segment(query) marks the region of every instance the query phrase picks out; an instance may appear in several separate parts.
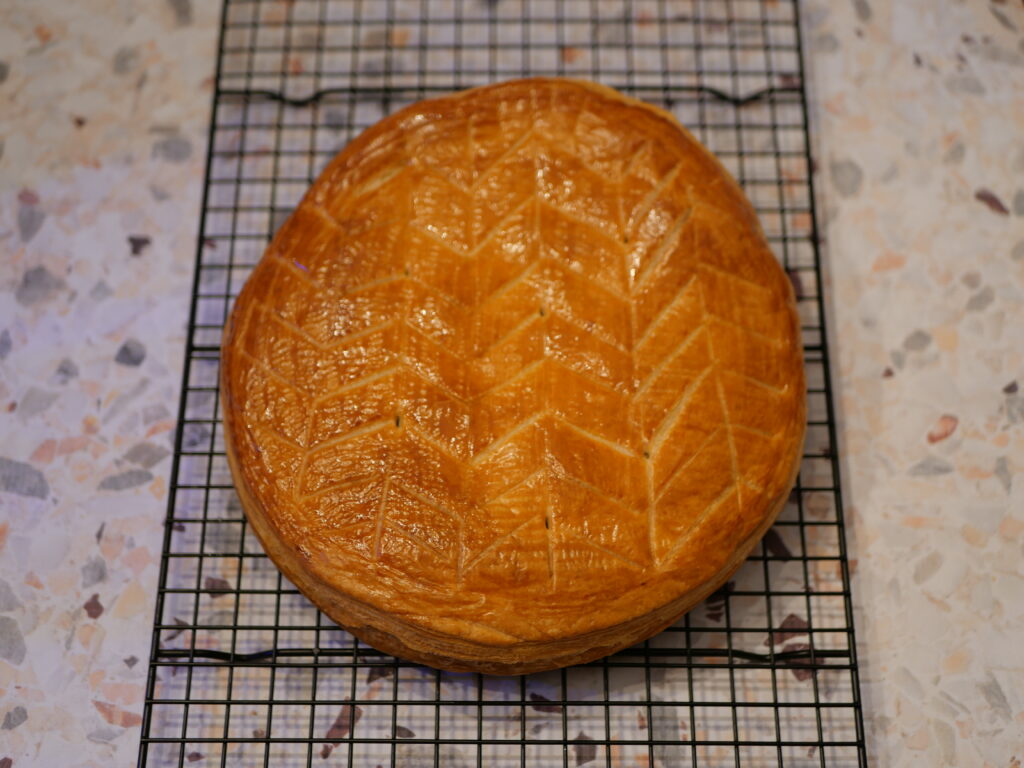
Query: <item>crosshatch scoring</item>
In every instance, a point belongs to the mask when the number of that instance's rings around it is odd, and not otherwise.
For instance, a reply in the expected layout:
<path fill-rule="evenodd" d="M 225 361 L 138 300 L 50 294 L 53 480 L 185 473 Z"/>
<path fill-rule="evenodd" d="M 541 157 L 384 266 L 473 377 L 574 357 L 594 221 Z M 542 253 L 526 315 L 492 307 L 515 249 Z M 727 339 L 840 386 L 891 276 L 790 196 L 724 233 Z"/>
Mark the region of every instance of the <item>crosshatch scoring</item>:
<path fill-rule="evenodd" d="M 455 765 L 866 766 L 824 330 L 796 0 L 692 0 L 527 2 L 523 0 L 228 0 L 224 10 L 193 306 L 140 758 L 143 765 Z M 324 618 L 276 571 L 247 527 L 224 457 L 217 382 L 220 336 L 229 307 L 272 236 L 329 159 L 364 128 L 419 98 L 512 77 L 573 74 L 597 80 L 673 112 L 736 176 L 757 210 L 770 244 L 795 286 L 804 337 L 808 391 L 808 430 L 800 479 L 776 525 L 728 584 L 661 635 L 598 663 L 525 677 L 505 678 L 438 672 L 379 655 Z M 705 85 L 740 97 L 770 86 L 789 88 L 739 107 L 692 88 Z M 299 98 L 321 89 L 336 89 L 304 107 L 237 93 L 263 89 Z"/>

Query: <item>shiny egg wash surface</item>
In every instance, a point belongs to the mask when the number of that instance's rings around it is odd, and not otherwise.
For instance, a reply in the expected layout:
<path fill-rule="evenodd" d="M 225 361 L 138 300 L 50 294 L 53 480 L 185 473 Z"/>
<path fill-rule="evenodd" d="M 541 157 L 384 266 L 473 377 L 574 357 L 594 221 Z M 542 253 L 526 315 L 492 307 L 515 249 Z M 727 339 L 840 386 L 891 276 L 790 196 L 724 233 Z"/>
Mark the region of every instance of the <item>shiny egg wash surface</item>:
<path fill-rule="evenodd" d="M 720 164 L 667 114 L 591 83 L 526 79 L 412 105 L 368 130 L 332 162 L 276 237 L 239 297 L 226 335 L 222 369 L 229 457 L 245 510 L 273 560 L 329 615 L 377 647 L 442 667 L 522 672 L 602 655 L 659 630 L 728 576 L 775 517 L 792 484 L 804 432 L 804 387 L 799 331 L 789 282 L 769 251 L 750 205 Z"/>

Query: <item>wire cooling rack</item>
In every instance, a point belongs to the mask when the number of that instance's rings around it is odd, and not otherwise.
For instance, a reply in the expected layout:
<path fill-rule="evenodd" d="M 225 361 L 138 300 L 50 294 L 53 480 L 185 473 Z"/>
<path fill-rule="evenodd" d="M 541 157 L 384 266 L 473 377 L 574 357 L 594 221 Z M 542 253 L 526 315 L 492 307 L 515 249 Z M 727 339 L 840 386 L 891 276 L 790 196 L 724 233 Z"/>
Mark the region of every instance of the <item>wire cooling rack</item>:
<path fill-rule="evenodd" d="M 227 0 L 222 17 L 199 246 L 140 751 L 141 766 L 301 766 L 866 766 L 824 327 L 797 0 L 565 0 Z M 555 672 L 508 678 L 440 672 L 396 660 L 358 642 L 319 613 L 274 567 L 248 529 L 224 457 L 217 387 L 219 341 L 231 302 L 274 232 L 327 161 L 356 134 L 385 115 L 430 94 L 526 75 L 577 75 L 605 83 L 674 112 L 732 170 L 757 208 L 771 244 L 793 280 L 802 320 L 809 390 L 809 429 L 799 482 L 774 528 L 728 584 L 661 635 L 605 660 Z"/>

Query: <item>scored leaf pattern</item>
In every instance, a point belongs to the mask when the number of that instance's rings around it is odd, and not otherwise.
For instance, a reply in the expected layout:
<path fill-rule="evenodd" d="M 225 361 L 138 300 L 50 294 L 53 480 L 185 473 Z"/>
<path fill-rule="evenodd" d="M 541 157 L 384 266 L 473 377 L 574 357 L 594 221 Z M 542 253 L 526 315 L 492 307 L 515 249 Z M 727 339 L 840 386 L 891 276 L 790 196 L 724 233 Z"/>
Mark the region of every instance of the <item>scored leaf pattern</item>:
<path fill-rule="evenodd" d="M 779 469 L 800 426 L 802 383 L 792 381 L 800 353 L 785 275 L 774 265 L 747 207 L 713 161 L 651 111 L 588 91 L 570 92 L 538 85 L 467 102 L 449 100 L 450 117 L 424 121 L 408 115 L 374 140 L 359 163 L 339 158 L 287 223 L 250 279 L 236 309 L 231 354 L 238 384 L 231 394 L 244 410 L 241 458 L 271 476 L 264 501 L 282 535 L 400 573 L 412 583 L 453 590 L 572 590 L 595 579 L 637 584 L 654 572 L 676 572 L 696 562 L 687 541 L 743 540 L 789 478 Z"/>

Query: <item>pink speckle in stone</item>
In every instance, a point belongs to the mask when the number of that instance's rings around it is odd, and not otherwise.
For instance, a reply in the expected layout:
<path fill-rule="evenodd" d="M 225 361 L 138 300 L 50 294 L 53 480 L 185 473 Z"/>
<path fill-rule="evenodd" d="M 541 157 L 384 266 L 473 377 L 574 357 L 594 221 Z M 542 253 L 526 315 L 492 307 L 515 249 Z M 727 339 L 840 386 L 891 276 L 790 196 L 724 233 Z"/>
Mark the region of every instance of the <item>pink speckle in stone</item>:
<path fill-rule="evenodd" d="M 928 432 L 927 437 L 928 443 L 933 444 L 947 439 L 956 429 L 958 425 L 958 419 L 955 415 L 947 414 L 943 414 L 938 420 L 935 426 Z"/>
<path fill-rule="evenodd" d="M 30 457 L 30 461 L 37 463 L 46 464 L 51 462 L 55 457 L 57 446 L 57 441 L 51 438 L 45 440 L 38 446 Z"/>
<path fill-rule="evenodd" d="M 127 711 L 107 702 L 96 700 L 91 701 L 94 706 L 109 724 L 126 728 L 135 727 L 141 725 L 142 719 L 140 715 L 134 712 Z"/>

